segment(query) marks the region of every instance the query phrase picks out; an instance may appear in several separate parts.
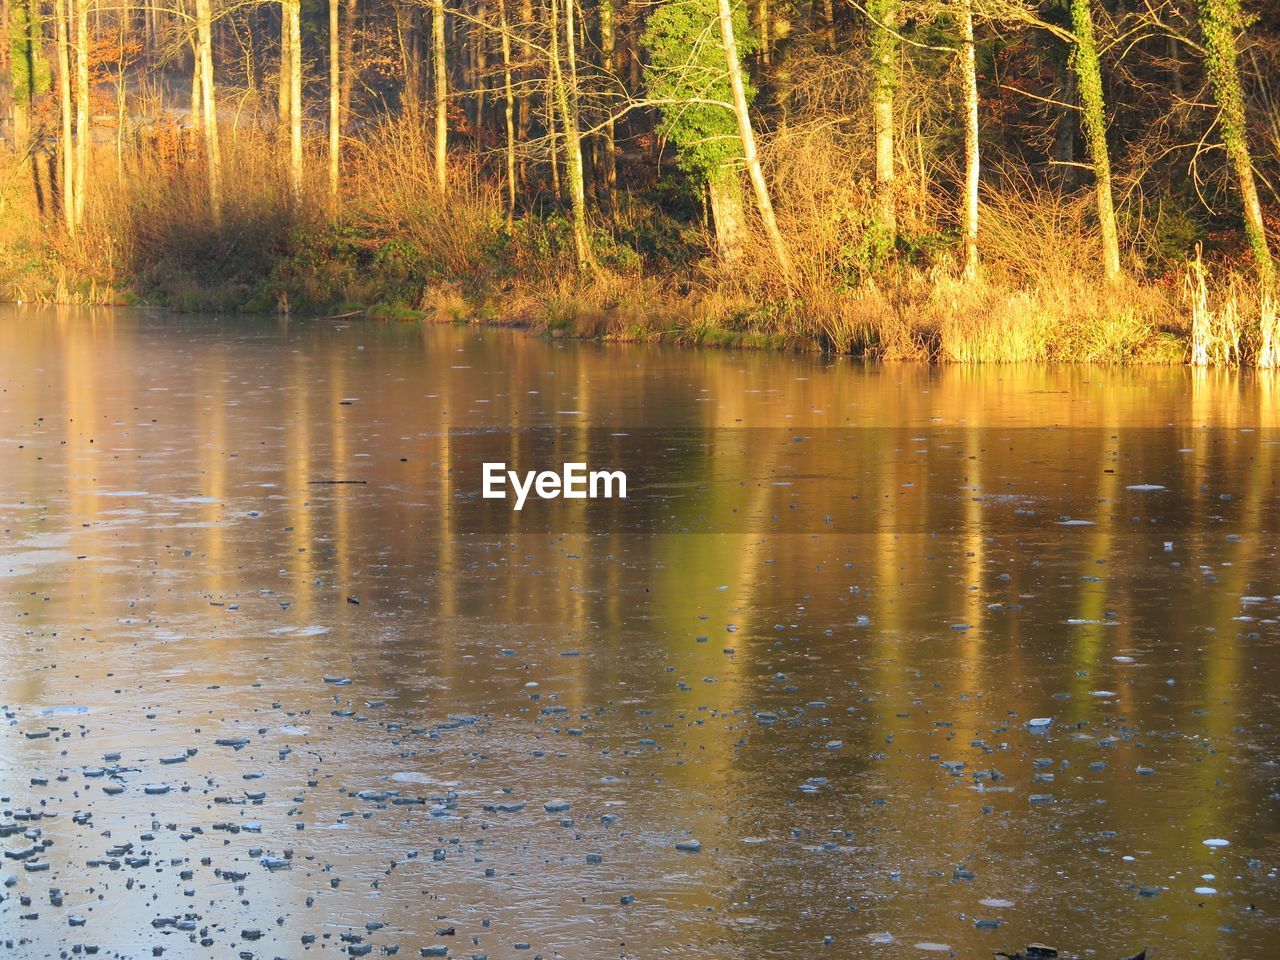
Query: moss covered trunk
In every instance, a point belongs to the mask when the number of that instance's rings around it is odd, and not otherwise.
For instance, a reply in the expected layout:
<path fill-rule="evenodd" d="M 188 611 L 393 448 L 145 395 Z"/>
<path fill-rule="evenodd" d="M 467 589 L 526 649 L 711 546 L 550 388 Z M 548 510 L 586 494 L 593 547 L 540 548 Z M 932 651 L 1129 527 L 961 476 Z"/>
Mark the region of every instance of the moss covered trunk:
<path fill-rule="evenodd" d="M 1078 81 L 1083 124 L 1094 170 L 1097 208 L 1103 251 L 1103 267 L 1108 280 L 1117 279 L 1121 273 L 1118 237 L 1112 189 L 1112 175 L 1106 135 L 1105 102 L 1099 56 L 1095 36 L 1090 0 L 1071 0 L 1070 10 L 1075 40 L 1073 65 Z"/>
<path fill-rule="evenodd" d="M 1219 105 L 1222 140 L 1242 198 L 1245 233 L 1263 285 L 1270 289 L 1275 281 L 1275 266 L 1266 235 L 1248 141 L 1245 105 L 1237 62 L 1236 35 L 1243 27 L 1239 0 L 1198 0 L 1199 18 L 1205 42 L 1205 60 L 1215 99 Z"/>

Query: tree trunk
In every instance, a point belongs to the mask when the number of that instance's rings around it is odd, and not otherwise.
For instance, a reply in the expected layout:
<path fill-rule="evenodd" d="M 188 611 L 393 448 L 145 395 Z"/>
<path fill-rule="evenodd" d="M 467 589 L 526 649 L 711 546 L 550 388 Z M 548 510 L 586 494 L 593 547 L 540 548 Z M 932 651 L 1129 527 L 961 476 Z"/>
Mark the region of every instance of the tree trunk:
<path fill-rule="evenodd" d="M 445 9 L 444 0 L 432 0 L 433 60 L 433 92 L 435 104 L 435 135 L 434 152 L 436 185 L 442 195 L 447 189 L 447 163 L 448 131 L 447 101 L 448 95 L 445 32 Z"/>
<path fill-rule="evenodd" d="M 423 97 L 423 81 L 420 68 L 421 64 L 419 30 L 417 26 L 419 19 L 418 10 L 409 8 L 404 2 L 394 2 L 394 14 L 395 36 L 400 55 L 402 79 L 401 92 L 401 110 L 416 127 Z"/>
<path fill-rule="evenodd" d="M 507 15 L 507 0 L 498 0 L 499 20 L 501 35 L 501 49 L 503 66 L 506 173 L 506 183 L 508 198 L 508 223 L 513 222 L 516 214 L 517 175 L 515 116 L 515 103 L 511 62 L 511 40 Z"/>
<path fill-rule="evenodd" d="M 604 99 L 605 117 L 602 124 L 600 136 L 600 157 L 597 167 L 599 192 L 603 201 L 611 212 L 615 209 L 614 196 L 617 182 L 616 139 L 613 101 L 607 95 Z M 614 0 L 598 0 L 601 63 L 604 85 L 609 89 L 614 88 L 614 70 L 616 54 L 616 44 Z"/>
<path fill-rule="evenodd" d="M 744 196 L 738 170 L 733 164 L 724 164 L 710 172 L 708 179 L 708 195 L 718 255 L 725 263 L 732 264 L 741 260 L 744 225 Z"/>
<path fill-rule="evenodd" d="M 1100 65 L 1094 32 L 1090 0 L 1071 0 L 1071 14 L 1075 41 L 1074 68 L 1077 76 L 1085 131 L 1095 174 L 1097 207 L 1103 247 L 1103 264 L 1106 277 L 1113 282 L 1121 274 L 1117 228 L 1112 191 L 1111 170 L 1106 135 L 1105 107 Z"/>
<path fill-rule="evenodd" d="M 1205 60 L 1215 98 L 1219 107 L 1223 143 L 1241 194 L 1245 232 L 1265 294 L 1272 292 L 1276 271 L 1266 234 L 1248 142 L 1245 105 L 1238 68 L 1235 35 L 1244 27 L 1239 0 L 1198 0 L 1200 22 L 1205 41 Z"/>
<path fill-rule="evenodd" d="M 558 0 L 552 0 L 552 65 L 553 81 L 565 139 L 565 165 L 570 197 L 571 219 L 577 265 L 580 270 L 592 270 L 595 265 L 586 223 L 584 170 L 577 114 L 576 44 L 573 13 L 575 0 L 564 0 L 564 25 L 565 53 L 569 66 L 568 81 L 555 42 Z"/>
<path fill-rule="evenodd" d="M 519 142 L 526 142 L 530 133 L 532 117 L 532 95 L 526 92 L 517 102 L 517 134 Z M 521 0 L 520 20 L 523 30 L 523 35 L 527 37 L 534 19 L 533 0 Z M 529 65 L 521 66 L 518 76 L 527 86 L 532 84 L 532 72 Z M 527 60 L 528 50 L 522 50 L 521 59 Z"/>
<path fill-rule="evenodd" d="M 873 68 L 872 99 L 876 165 L 875 178 L 880 224 L 895 241 L 897 236 L 894 155 L 894 96 L 898 80 L 897 41 L 895 34 L 899 0 L 872 0 L 868 7 L 871 23 L 871 39 Z"/>
<path fill-rule="evenodd" d="M 291 196 L 296 203 L 301 197 L 303 178 L 302 97 L 302 68 L 300 14 L 301 0 L 288 0 L 289 39 L 290 158 L 290 178 Z"/>
<path fill-rule="evenodd" d="M 770 15 L 769 0 L 756 0 L 756 25 L 759 41 L 759 62 L 762 67 L 768 67 L 771 61 L 770 40 Z"/>
<path fill-rule="evenodd" d="M 292 47 L 290 39 L 290 19 L 288 11 L 289 0 L 281 0 L 280 8 L 281 22 L 280 50 L 279 55 L 277 133 L 282 147 L 285 140 L 286 132 L 290 127 L 291 98 L 290 77 L 290 51 Z"/>
<path fill-rule="evenodd" d="M 352 68 L 354 61 L 354 43 L 357 21 L 359 0 L 346 0 L 346 30 L 341 33 L 341 46 L 339 59 L 342 65 L 340 92 L 340 107 L 339 130 L 340 137 L 345 136 L 350 119 L 353 84 L 355 72 Z"/>
<path fill-rule="evenodd" d="M 341 84 L 339 26 L 339 0 L 328 0 L 329 38 L 329 129 L 328 176 L 330 215 L 337 216 L 340 170 Z"/>
<path fill-rule="evenodd" d="M 201 77 L 203 120 L 207 169 L 208 191 L 211 219 L 215 227 L 221 227 L 223 217 L 222 196 L 222 173 L 218 122 L 213 71 L 212 48 L 211 7 L 210 0 L 195 0 L 197 24 L 198 71 Z"/>
<path fill-rule="evenodd" d="M 965 89 L 965 199 L 962 221 L 964 240 L 964 275 L 969 280 L 976 278 L 979 267 L 978 239 L 979 219 L 979 190 L 980 168 L 978 98 L 976 58 L 973 15 L 973 0 L 964 0 L 961 17 L 963 47 L 962 51 Z"/>
<path fill-rule="evenodd" d="M 717 0 L 718 15 L 722 44 L 732 95 L 735 115 L 747 170 L 755 196 L 757 208 L 777 261 L 789 285 L 793 274 L 790 258 L 778 227 L 770 195 L 762 172 L 745 93 L 741 63 L 734 33 L 730 0 Z"/>
<path fill-rule="evenodd" d="M 487 75 L 487 44 L 489 30 L 488 19 L 488 8 L 486 0 L 475 0 L 475 17 L 478 22 L 471 26 L 473 70 L 472 87 L 474 94 L 474 125 L 477 135 L 484 124 Z"/>
<path fill-rule="evenodd" d="M 82 226 L 84 221 L 87 189 L 91 110 L 89 90 L 89 0 L 77 0 L 75 59 L 76 69 L 76 123 L 74 217 L 77 227 Z"/>
<path fill-rule="evenodd" d="M 203 136 L 202 64 L 197 40 L 193 35 L 190 40 L 192 60 L 192 66 L 189 115 L 192 129 Z"/>
<path fill-rule="evenodd" d="M 72 108 L 69 25 L 71 5 L 71 0 L 54 0 L 56 25 L 57 61 L 56 65 L 61 123 L 61 134 L 58 149 L 58 160 L 62 214 L 67 231 L 74 235 L 77 226 L 74 214 L 75 201 L 72 168 L 73 119 Z"/>
<path fill-rule="evenodd" d="M 835 20 L 833 0 L 821 0 L 823 16 L 823 32 L 825 48 L 828 53 L 836 53 L 836 41 Z"/>

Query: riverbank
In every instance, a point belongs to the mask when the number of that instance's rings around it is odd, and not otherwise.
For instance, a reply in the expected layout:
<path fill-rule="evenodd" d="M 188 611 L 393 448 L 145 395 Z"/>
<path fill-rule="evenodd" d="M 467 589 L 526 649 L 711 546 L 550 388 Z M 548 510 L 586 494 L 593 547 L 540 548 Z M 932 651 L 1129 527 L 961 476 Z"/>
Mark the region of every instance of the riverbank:
<path fill-rule="evenodd" d="M 422 148 L 391 130 L 351 161 L 349 199 L 332 214 L 320 192 L 292 198 L 273 151 L 263 145 L 238 147 L 224 160 L 245 187 L 229 199 L 221 226 L 210 224 L 197 167 L 142 158 L 125 178 L 97 176 L 84 229 L 66 236 L 21 173 L 22 158 L 8 156 L 0 247 L 0 298 L 33 302 L 146 303 L 186 313 L 350 314 L 385 320 L 514 325 L 556 336 L 834 352 L 890 360 L 946 362 L 1052 361 L 1114 363 L 1252 363 L 1274 348 L 1276 322 L 1253 285 L 1242 257 L 1220 253 L 1206 265 L 1166 262 L 1158 275 L 1135 261 L 1122 279 L 1108 282 L 1099 274 L 1087 195 L 992 190 L 983 206 L 982 270 L 969 278 L 957 266 L 955 237 L 924 215 L 901 226 L 897 243 L 884 245 L 869 214 L 848 197 L 849 221 L 833 225 L 813 215 L 805 196 L 780 192 L 781 225 L 796 262 L 790 277 L 776 269 L 764 238 L 747 231 L 742 257 L 728 264 L 713 254 L 712 240 L 687 198 L 657 190 L 630 197 L 593 231 L 593 269 L 576 265 L 569 223 L 557 205 L 547 203 L 508 217 L 497 184 L 479 167 L 458 166 L 445 199 L 423 181 Z"/>

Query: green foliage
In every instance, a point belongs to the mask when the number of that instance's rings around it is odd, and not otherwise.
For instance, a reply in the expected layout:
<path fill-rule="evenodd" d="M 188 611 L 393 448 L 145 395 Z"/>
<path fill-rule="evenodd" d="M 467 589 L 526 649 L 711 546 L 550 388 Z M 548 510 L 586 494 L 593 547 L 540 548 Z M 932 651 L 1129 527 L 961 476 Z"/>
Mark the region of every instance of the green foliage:
<path fill-rule="evenodd" d="M 661 5 L 649 19 L 642 42 L 650 54 L 645 76 L 650 97 L 662 105 L 659 132 L 677 145 L 681 169 L 705 177 L 710 170 L 741 158 L 741 145 L 731 104 L 732 95 L 725 62 L 715 0 L 681 0 Z M 739 54 L 744 58 L 757 48 L 757 40 L 748 23 L 744 6 L 739 5 L 734 12 L 734 31 Z M 743 73 L 748 103 L 756 96 L 754 88 Z"/>
<path fill-rule="evenodd" d="M 872 210 L 851 209 L 834 213 L 843 240 L 837 252 L 836 267 L 848 286 L 853 287 L 863 282 L 886 266 L 893 254 L 895 246 L 895 237 L 879 220 Z"/>
<path fill-rule="evenodd" d="M 29 106 L 31 100 L 47 91 L 51 83 L 50 65 L 39 49 L 42 39 L 42 23 L 37 0 L 11 0 L 9 34 L 11 73 L 13 95 L 20 105 Z"/>

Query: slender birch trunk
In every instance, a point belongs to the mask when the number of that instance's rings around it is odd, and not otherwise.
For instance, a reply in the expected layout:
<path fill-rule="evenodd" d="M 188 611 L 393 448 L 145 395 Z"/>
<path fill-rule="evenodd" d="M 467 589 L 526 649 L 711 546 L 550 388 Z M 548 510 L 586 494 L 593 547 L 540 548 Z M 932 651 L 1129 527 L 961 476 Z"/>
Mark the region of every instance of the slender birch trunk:
<path fill-rule="evenodd" d="M 341 79 L 340 73 L 339 0 L 328 0 L 329 40 L 329 129 L 328 177 L 330 213 L 332 217 L 337 214 L 340 175 Z"/>
<path fill-rule="evenodd" d="M 776 259 L 789 283 L 793 274 L 791 262 L 777 223 L 770 195 L 762 171 L 746 98 L 741 63 L 734 33 L 730 0 L 716 0 L 722 44 L 731 89 L 735 115 L 747 170 L 754 191 L 757 207 Z"/>
<path fill-rule="evenodd" d="M 1076 42 L 1073 63 L 1078 80 L 1083 122 L 1094 169 L 1097 206 L 1103 249 L 1103 265 L 1107 279 L 1113 281 L 1119 278 L 1121 273 L 1118 236 L 1113 197 L 1111 168 L 1106 136 L 1105 105 L 1099 57 L 1096 44 L 1090 0 L 1071 0 L 1071 17 Z"/>
<path fill-rule="evenodd" d="M 894 138 L 894 99 L 898 76 L 896 27 L 899 0 L 872 0 L 868 7 L 871 22 L 871 40 L 873 64 L 872 101 L 876 164 L 875 176 L 877 200 L 881 225 L 895 241 L 897 236 L 897 217 L 895 185 Z"/>
<path fill-rule="evenodd" d="M 301 0 L 288 0 L 289 40 L 290 159 L 290 177 L 291 195 L 296 203 L 301 197 L 303 177 L 302 96 L 302 66 L 300 16 Z"/>
<path fill-rule="evenodd" d="M 444 0 L 432 0 L 433 58 L 433 91 L 435 103 L 435 137 L 434 150 L 435 172 L 437 187 L 441 194 L 445 193 L 447 186 L 448 117 L 447 113 L 448 101 Z"/>
<path fill-rule="evenodd" d="M 1205 60 L 1215 98 L 1219 107 L 1223 142 L 1242 197 L 1245 233 L 1265 292 L 1272 292 L 1276 278 L 1276 269 L 1266 234 L 1249 145 L 1245 104 L 1238 67 L 1235 36 L 1244 27 L 1239 0 L 1198 0 L 1199 18 L 1205 42 Z"/>
<path fill-rule="evenodd" d="M 202 105 L 209 201 L 211 218 L 215 227 L 220 227 L 223 219 L 222 190 L 222 171 L 212 55 L 212 24 L 210 0 L 195 0 L 197 23 L 198 72 L 201 78 Z"/>
<path fill-rule="evenodd" d="M 57 53 L 56 67 L 61 119 L 61 135 L 58 150 L 58 159 L 62 213 L 64 223 L 69 233 L 75 235 L 77 224 L 74 214 L 75 201 L 72 153 L 73 131 L 70 50 L 70 18 L 71 0 L 54 0 L 54 4 Z"/>
<path fill-rule="evenodd" d="M 517 176 L 515 114 L 515 103 L 511 62 L 511 40 L 507 15 L 507 0 L 498 0 L 499 18 L 503 67 L 504 101 L 506 176 L 506 183 L 508 198 L 508 223 L 514 222 L 516 210 Z"/>
<path fill-rule="evenodd" d="M 973 0 L 964 0 L 961 16 L 965 97 L 965 199 L 962 221 L 964 240 L 964 273 L 967 280 L 976 278 L 979 268 L 978 236 L 979 224 L 979 193 L 980 171 L 978 96 L 973 10 Z"/>
<path fill-rule="evenodd" d="M 75 53 L 76 75 L 76 127 L 75 160 L 74 216 L 77 227 L 82 226 L 84 221 L 87 189 L 91 110 L 89 91 L 89 0 L 76 0 L 76 34 Z"/>

